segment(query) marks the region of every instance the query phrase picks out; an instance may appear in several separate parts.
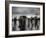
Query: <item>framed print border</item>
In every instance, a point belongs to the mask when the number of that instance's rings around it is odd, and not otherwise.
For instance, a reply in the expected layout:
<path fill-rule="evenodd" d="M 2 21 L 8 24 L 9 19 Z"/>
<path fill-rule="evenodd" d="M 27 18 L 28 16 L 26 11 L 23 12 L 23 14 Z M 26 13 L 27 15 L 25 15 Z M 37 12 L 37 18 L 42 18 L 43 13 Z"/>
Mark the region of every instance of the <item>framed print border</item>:
<path fill-rule="evenodd" d="M 5 1 L 5 37 L 18 37 L 29 36 L 36 36 L 45 35 L 45 3 L 39 2 L 29 2 L 17 1 Z M 16 35 L 9 35 L 9 25 L 8 27 L 9 23 L 8 24 L 9 20 L 9 4 L 14 4 L 17 3 L 27 4 L 31 5 L 29 4 L 38 5 L 43 5 L 43 33 L 32 34 L 28 34 Z"/>

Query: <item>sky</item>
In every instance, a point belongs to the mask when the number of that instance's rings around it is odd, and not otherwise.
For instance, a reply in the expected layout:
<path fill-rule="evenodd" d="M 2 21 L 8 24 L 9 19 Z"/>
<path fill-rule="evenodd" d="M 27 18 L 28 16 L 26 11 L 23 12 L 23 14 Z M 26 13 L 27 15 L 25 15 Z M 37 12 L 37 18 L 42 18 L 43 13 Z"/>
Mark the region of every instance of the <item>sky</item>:
<path fill-rule="evenodd" d="M 15 14 L 25 14 L 36 15 L 40 15 L 40 8 L 36 8 L 28 7 L 12 7 L 12 12 L 13 16 Z"/>

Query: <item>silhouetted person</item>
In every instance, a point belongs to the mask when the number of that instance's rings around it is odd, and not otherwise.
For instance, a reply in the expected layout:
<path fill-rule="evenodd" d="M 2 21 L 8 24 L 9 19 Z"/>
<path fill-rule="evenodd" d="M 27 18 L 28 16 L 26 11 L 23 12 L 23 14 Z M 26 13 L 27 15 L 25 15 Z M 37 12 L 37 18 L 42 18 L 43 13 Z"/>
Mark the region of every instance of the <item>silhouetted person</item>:
<path fill-rule="evenodd" d="M 34 20 L 35 18 L 35 29 L 37 26 L 37 17 L 35 16 Z"/>
<path fill-rule="evenodd" d="M 34 18 L 32 16 L 31 18 L 31 26 L 32 24 L 31 30 L 33 30 L 33 24 L 34 26 L 33 22 Z"/>
<path fill-rule="evenodd" d="M 16 23 L 17 19 L 15 18 L 12 20 L 14 21 L 14 25 L 13 29 L 15 32 L 16 28 Z"/>
<path fill-rule="evenodd" d="M 21 16 L 19 20 L 19 27 L 21 31 L 24 31 L 25 29 L 26 19 L 25 21 L 26 17 L 25 16 Z"/>
<path fill-rule="evenodd" d="M 40 24 L 40 18 L 37 18 L 37 30 L 41 29 L 39 28 Z"/>

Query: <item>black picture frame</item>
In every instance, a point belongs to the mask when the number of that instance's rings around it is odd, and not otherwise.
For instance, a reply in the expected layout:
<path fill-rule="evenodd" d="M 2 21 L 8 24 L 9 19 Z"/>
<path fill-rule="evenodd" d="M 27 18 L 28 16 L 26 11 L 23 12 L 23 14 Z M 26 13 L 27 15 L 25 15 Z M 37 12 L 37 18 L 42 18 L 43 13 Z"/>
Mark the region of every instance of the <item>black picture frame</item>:
<path fill-rule="evenodd" d="M 30 2 L 18 1 L 5 1 L 5 37 L 19 37 L 30 36 L 36 36 L 45 35 L 45 3 L 39 2 Z M 43 33 L 32 34 L 28 34 L 18 35 L 8 35 L 9 33 L 9 25 L 8 27 L 9 23 L 8 25 L 9 19 L 9 4 L 12 3 L 14 4 L 17 3 L 29 4 L 39 5 L 43 5 Z"/>

